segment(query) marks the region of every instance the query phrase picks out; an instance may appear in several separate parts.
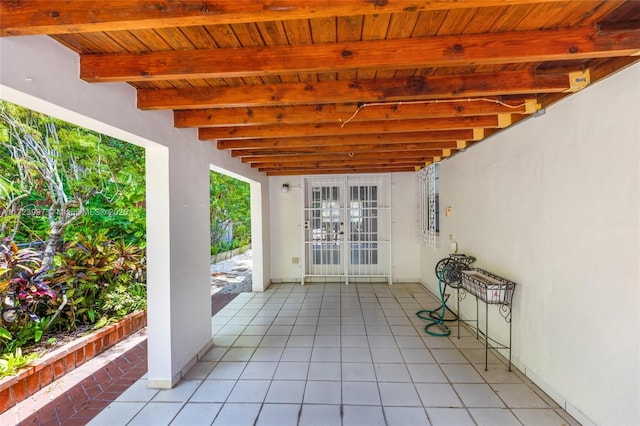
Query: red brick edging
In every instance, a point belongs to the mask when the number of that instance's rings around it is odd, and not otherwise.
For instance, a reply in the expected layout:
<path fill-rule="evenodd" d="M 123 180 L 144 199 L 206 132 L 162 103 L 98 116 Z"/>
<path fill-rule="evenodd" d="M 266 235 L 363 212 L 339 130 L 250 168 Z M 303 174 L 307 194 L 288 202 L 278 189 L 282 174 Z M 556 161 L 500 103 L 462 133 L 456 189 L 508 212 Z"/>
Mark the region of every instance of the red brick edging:
<path fill-rule="evenodd" d="M 130 335 L 145 327 L 147 323 L 146 312 L 140 311 L 128 315 L 116 323 L 102 328 L 86 336 L 80 338 L 58 349 L 46 354 L 31 365 L 20 370 L 17 375 L 0 379 L 0 413 L 4 412 L 37 392 L 59 378 L 83 364 Z"/>

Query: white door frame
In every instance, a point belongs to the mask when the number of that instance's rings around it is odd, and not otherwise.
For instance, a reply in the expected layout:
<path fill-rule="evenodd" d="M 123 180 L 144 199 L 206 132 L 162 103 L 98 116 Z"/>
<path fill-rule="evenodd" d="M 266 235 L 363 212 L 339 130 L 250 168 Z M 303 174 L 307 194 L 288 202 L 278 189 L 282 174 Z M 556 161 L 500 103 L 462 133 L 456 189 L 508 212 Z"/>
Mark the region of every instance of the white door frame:
<path fill-rule="evenodd" d="M 302 178 L 303 195 L 302 200 L 302 284 L 311 280 L 322 279 L 326 282 L 344 281 L 347 285 L 350 281 L 360 281 L 364 279 L 374 282 L 382 279 L 392 285 L 391 266 L 391 207 L 390 174 L 377 174 L 375 175 L 352 175 L 306 176 Z"/>

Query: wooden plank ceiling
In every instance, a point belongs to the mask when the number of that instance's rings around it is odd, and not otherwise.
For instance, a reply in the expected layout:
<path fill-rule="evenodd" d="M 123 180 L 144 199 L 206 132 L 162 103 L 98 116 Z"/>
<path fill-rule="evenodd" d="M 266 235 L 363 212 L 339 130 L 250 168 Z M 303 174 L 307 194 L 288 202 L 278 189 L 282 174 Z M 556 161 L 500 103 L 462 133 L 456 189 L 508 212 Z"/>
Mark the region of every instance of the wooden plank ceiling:
<path fill-rule="evenodd" d="M 413 171 L 453 154 L 640 59 L 640 1 L 470 0 L 407 1 L 403 0 L 256 0 L 184 1 L 140 0 L 95 2 L 47 0 L 0 0 L 0 35 L 47 34 L 80 55 L 80 78 L 90 82 L 126 82 L 137 89 L 137 106 L 142 109 L 173 109 L 175 127 L 196 128 L 203 143 L 216 143 L 218 148 L 269 175 L 285 175 Z"/>

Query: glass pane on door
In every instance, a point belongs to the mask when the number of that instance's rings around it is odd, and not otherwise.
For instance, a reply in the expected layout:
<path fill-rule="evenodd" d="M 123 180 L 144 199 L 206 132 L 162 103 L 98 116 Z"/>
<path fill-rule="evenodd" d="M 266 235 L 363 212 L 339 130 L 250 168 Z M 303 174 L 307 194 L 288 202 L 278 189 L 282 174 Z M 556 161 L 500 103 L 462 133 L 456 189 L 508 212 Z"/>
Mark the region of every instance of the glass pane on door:
<path fill-rule="evenodd" d="M 376 242 L 378 238 L 377 191 L 378 186 L 362 185 L 350 186 L 349 212 L 350 222 L 349 232 L 350 250 L 350 264 L 378 264 L 378 247 Z"/>
<path fill-rule="evenodd" d="M 348 198 L 347 203 L 348 208 L 347 215 L 349 219 L 347 241 L 347 273 L 349 281 L 364 280 L 375 281 L 381 279 L 391 282 L 390 270 L 390 202 L 389 179 L 388 175 L 359 175 L 347 177 Z"/>
<path fill-rule="evenodd" d="M 340 243 L 342 239 L 341 231 L 342 227 L 340 197 L 340 188 L 337 186 L 317 186 L 312 188 L 312 239 L 313 243 L 312 248 L 313 264 L 318 265 L 337 265 L 341 263 L 341 247 Z"/>
<path fill-rule="evenodd" d="M 344 184 L 343 179 L 318 179 L 308 179 L 305 184 L 304 229 L 305 264 L 305 276 L 344 276 Z"/>

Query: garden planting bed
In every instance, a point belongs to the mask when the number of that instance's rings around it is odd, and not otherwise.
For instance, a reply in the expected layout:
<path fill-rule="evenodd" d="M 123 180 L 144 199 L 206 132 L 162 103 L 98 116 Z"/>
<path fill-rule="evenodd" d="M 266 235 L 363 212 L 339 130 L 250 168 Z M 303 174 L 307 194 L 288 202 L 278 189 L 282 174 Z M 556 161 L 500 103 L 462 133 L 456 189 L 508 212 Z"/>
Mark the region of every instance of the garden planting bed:
<path fill-rule="evenodd" d="M 106 326 L 43 355 L 29 366 L 22 369 L 15 376 L 7 377 L 0 379 L 0 414 L 39 391 L 53 382 L 106 350 L 125 338 L 133 334 L 146 326 L 147 320 L 145 311 L 138 311 L 128 315 L 116 323 Z"/>

